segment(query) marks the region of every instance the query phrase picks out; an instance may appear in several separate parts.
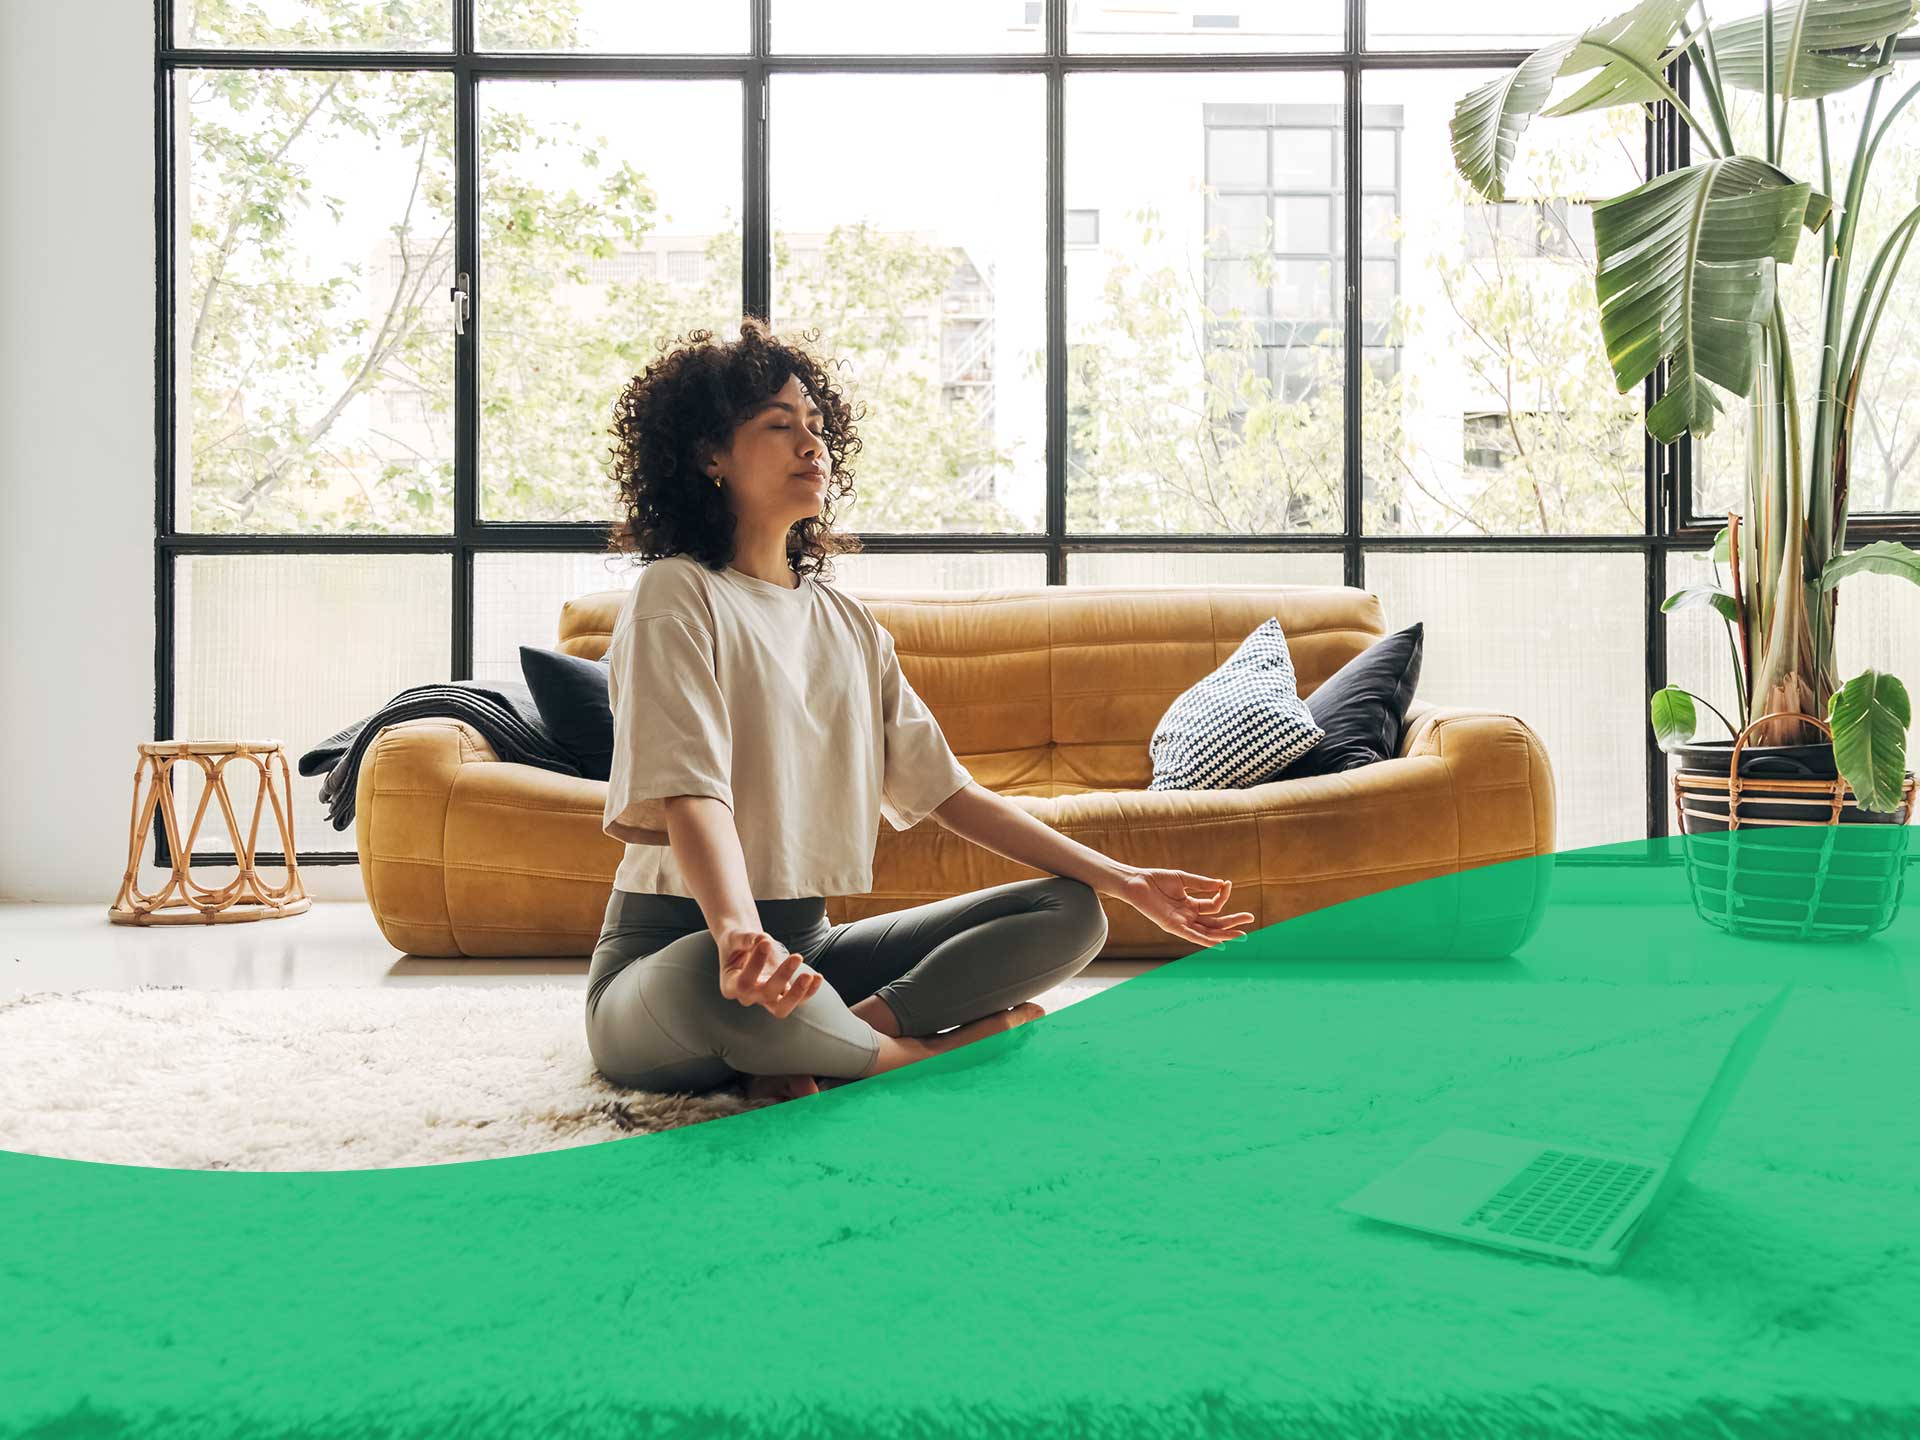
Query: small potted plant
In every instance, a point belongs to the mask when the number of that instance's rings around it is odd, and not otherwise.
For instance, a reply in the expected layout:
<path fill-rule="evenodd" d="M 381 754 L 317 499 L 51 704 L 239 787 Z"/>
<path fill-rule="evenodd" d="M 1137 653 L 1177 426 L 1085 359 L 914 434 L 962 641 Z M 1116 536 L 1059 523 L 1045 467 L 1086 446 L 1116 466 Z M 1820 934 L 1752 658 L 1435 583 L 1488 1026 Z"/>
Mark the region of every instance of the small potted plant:
<path fill-rule="evenodd" d="M 1870 669 L 1840 684 L 1834 655 L 1836 586 L 1860 570 L 1920 579 L 1920 554 L 1889 540 L 1847 551 L 1849 455 L 1869 354 L 1890 293 L 1920 224 L 1916 205 L 1856 272 L 1857 231 L 1870 167 L 1886 130 L 1920 85 L 1880 108 L 1897 41 L 1920 9 L 1915 0 L 1791 0 L 1738 20 L 1714 21 L 1690 0 L 1644 0 L 1626 12 L 1548 45 L 1458 102 L 1450 131 L 1456 168 L 1481 196 L 1499 202 L 1520 134 L 1533 117 L 1665 101 L 1691 129 L 1697 161 L 1593 206 L 1600 330 L 1622 394 L 1660 371 L 1661 391 L 1645 426 L 1662 443 L 1708 433 L 1729 394 L 1746 402 L 1745 502 L 1714 543 L 1716 584 L 1680 589 L 1662 607 L 1711 606 L 1727 626 L 1739 724 L 1687 690 L 1669 685 L 1651 697 L 1651 719 L 1660 747 L 1679 756 L 1676 792 L 1695 903 L 1704 917 L 1734 932 L 1825 938 L 1871 934 L 1889 923 L 1900 899 L 1915 783 L 1904 759 L 1911 704 L 1899 679 Z M 1813 107 L 1826 157 L 1826 97 L 1870 84 L 1849 169 L 1822 165 L 1824 193 L 1780 168 L 1790 111 Z M 1800 390 L 1774 267 L 1791 262 L 1808 231 L 1824 276 L 1809 436 L 1803 435 Z M 1765 121 L 1755 154 L 1737 150 L 1726 104 L 1734 89 L 1757 94 Z M 1680 59 L 1687 60 L 1697 110 L 1666 79 Z M 1721 720 L 1727 738 L 1696 739 L 1703 707 Z M 1591 79 L 1549 107 L 1557 80 L 1591 72 Z"/>

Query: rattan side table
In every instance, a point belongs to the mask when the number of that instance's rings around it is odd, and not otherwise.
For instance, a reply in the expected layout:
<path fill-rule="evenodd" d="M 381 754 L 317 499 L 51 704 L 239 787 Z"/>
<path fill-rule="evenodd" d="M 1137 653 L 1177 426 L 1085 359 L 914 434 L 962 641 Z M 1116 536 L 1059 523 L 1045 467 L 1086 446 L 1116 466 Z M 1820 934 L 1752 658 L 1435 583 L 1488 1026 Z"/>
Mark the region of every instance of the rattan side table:
<path fill-rule="evenodd" d="M 293 834 L 290 772 L 279 741 L 201 741 L 167 740 L 140 744 L 135 776 L 128 865 L 108 918 L 114 923 L 142 925 L 240 922 L 299 914 L 311 906 L 298 871 Z M 217 800 L 234 848 L 238 873 L 227 883 L 216 888 L 197 881 L 190 872 L 194 847 L 211 801 Z M 270 801 L 286 859 L 286 878 L 278 888 L 266 885 L 255 868 L 260 820 Z M 166 883 L 150 895 L 138 889 L 138 871 L 157 813 L 167 839 L 172 871 Z M 259 781 L 247 834 L 243 841 L 225 779 L 226 766 L 239 761 L 257 768 Z M 191 824 L 183 834 L 174 802 L 172 767 L 182 761 L 198 766 L 204 777 L 203 791 Z M 277 760 L 280 782 L 276 788 L 272 766 Z"/>

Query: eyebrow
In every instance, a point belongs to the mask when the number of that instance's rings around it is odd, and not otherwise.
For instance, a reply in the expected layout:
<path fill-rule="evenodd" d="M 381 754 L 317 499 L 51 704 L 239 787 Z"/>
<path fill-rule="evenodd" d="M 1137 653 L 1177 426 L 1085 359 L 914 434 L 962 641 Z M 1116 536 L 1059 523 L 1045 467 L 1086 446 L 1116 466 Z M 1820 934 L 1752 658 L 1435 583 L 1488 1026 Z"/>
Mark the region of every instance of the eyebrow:
<path fill-rule="evenodd" d="M 764 414 L 767 409 L 778 408 L 785 410 L 791 413 L 797 413 L 796 408 L 791 403 L 775 399 L 765 402 L 758 413 Z M 806 414 L 823 417 L 823 413 L 818 406 L 810 403 Z"/>

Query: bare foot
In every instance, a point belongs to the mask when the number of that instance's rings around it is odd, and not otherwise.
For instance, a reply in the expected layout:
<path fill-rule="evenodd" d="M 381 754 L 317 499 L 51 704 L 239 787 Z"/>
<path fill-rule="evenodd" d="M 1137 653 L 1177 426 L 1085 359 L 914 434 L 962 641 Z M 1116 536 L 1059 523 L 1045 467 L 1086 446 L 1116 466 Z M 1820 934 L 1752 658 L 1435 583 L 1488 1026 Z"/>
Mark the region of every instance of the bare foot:
<path fill-rule="evenodd" d="M 782 1101 L 819 1093 L 820 1086 L 812 1075 L 751 1075 L 745 1091 L 747 1099 L 770 1099 Z"/>
<path fill-rule="evenodd" d="M 1029 1001 L 927 1038 L 925 1042 L 934 1053 L 941 1053 L 1011 1029 L 1041 1017 L 1048 1012 L 1035 1002 Z"/>
<path fill-rule="evenodd" d="M 878 1074 L 900 1068 L 1025 1024 L 1044 1015 L 1046 1009 L 1030 1001 L 927 1037 L 882 1037 L 881 1047 L 871 1074 Z"/>

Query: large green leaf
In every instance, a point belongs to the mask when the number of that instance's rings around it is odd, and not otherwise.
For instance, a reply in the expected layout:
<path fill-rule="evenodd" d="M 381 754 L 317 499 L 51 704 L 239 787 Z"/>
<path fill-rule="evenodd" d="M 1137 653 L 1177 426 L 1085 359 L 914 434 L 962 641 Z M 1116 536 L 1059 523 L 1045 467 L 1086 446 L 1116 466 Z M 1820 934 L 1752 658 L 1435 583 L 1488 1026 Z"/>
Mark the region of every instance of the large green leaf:
<path fill-rule="evenodd" d="M 1869 669 L 1840 687 L 1831 697 L 1829 708 L 1836 764 L 1863 810 L 1891 812 L 1899 807 L 1904 783 L 1906 733 L 1912 716 L 1909 698 L 1904 686 L 1896 677 Z"/>
<path fill-rule="evenodd" d="M 1660 98 L 1661 92 L 1639 67 L 1662 71 L 1663 51 L 1687 12 L 1691 0 L 1641 0 L 1640 4 L 1577 35 L 1564 37 L 1536 50 L 1510 72 L 1470 92 L 1457 103 L 1451 125 L 1452 149 L 1458 171 L 1479 194 L 1494 202 L 1505 199 L 1504 181 L 1521 133 L 1541 107 L 1558 78 L 1598 68 L 1601 72 L 1575 95 L 1546 113 L 1563 114 L 1578 100 L 1580 109 L 1643 103 Z"/>
<path fill-rule="evenodd" d="M 1874 74 L 1884 40 L 1909 26 L 1920 7 L 1916 0 L 1782 0 L 1774 5 L 1774 95 L 1785 93 L 1795 98 L 1821 98 L 1847 89 Z M 1723 84 L 1756 92 L 1764 88 L 1764 15 L 1755 15 L 1711 26 L 1715 56 Z"/>
<path fill-rule="evenodd" d="M 1810 187 L 1764 161 L 1738 155 L 1690 166 L 1593 206 L 1597 262 L 1596 285 L 1602 333 L 1619 390 L 1625 394 L 1664 361 L 1671 361 L 1666 393 L 1647 413 L 1647 429 L 1661 441 L 1708 433 L 1721 405 L 1708 383 L 1744 397 L 1752 385 L 1762 317 L 1770 310 L 1775 289 L 1771 264 L 1792 260 L 1812 194 Z"/>
<path fill-rule="evenodd" d="M 1821 589 L 1831 589 L 1848 576 L 1863 571 L 1895 575 L 1920 584 L 1920 555 L 1899 542 L 1879 540 L 1831 560 L 1822 572 Z"/>
<path fill-rule="evenodd" d="M 1691 694 L 1683 689 L 1669 686 L 1655 692 L 1650 699 L 1650 718 L 1659 748 L 1664 751 L 1671 751 L 1691 741 L 1697 729 L 1697 713 Z"/>
<path fill-rule="evenodd" d="M 1685 587 L 1668 596 L 1662 604 L 1661 610 L 1665 612 L 1696 607 L 1711 606 L 1730 622 L 1737 622 L 1739 618 L 1737 604 L 1734 597 L 1710 585 L 1702 584 Z"/>

